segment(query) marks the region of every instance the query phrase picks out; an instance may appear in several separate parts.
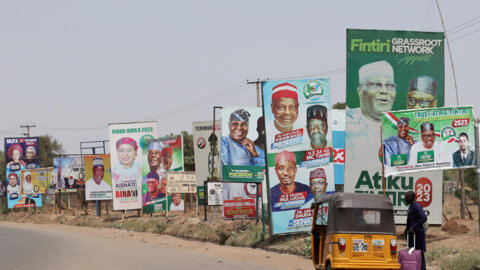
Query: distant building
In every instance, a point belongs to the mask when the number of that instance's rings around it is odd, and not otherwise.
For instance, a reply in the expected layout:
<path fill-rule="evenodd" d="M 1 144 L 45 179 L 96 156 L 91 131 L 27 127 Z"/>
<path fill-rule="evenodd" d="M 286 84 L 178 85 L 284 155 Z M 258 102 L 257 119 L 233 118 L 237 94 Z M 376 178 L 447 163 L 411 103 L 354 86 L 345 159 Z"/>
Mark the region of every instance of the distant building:
<path fill-rule="evenodd" d="M 444 181 L 444 191 L 448 193 L 452 193 L 453 194 L 457 189 L 457 185 L 456 181 L 452 180 L 447 180 L 449 181 Z"/>

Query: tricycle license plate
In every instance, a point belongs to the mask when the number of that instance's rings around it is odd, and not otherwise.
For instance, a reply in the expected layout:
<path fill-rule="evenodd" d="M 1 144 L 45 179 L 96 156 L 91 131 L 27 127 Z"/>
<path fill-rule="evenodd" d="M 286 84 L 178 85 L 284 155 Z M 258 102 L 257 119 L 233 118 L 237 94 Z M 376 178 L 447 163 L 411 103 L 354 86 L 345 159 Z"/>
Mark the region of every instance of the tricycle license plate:
<path fill-rule="evenodd" d="M 353 239 L 353 252 L 368 252 L 368 243 L 365 243 L 363 239 Z"/>

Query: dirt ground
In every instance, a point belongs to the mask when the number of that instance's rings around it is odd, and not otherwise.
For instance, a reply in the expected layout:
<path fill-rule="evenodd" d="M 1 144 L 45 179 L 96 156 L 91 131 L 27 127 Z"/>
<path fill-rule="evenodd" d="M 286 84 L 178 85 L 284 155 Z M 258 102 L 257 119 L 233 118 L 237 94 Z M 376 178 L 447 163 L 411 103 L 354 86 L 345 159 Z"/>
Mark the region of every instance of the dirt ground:
<path fill-rule="evenodd" d="M 217 211 L 217 216 L 215 220 L 211 211 L 209 212 L 208 221 L 203 221 L 203 212 L 196 216 L 194 210 L 184 213 L 170 213 L 168 219 L 164 214 L 144 215 L 138 217 L 136 211 L 127 212 L 125 220 L 121 222 L 123 212 L 116 212 L 110 211 L 107 216 L 104 212 L 102 217 L 96 217 L 94 208 L 87 210 L 65 210 L 60 214 L 54 212 L 52 206 L 37 209 L 35 214 L 32 209 L 15 211 L 0 215 L 0 221 L 46 224 L 63 224 L 67 225 L 122 229 L 127 231 L 142 232 L 168 235 L 187 239 L 224 245 L 257 248 L 280 253 L 287 253 L 308 258 L 311 256 L 310 238 L 308 233 L 297 235 L 268 237 L 268 225 L 266 229 L 267 234 L 263 240 L 261 222 L 257 223 L 253 220 L 246 220 L 226 221 L 221 219 L 221 212 Z M 477 258 L 480 266 L 480 237 L 478 231 L 478 217 L 476 205 L 467 205 L 472 216 L 472 221 L 466 213 L 466 219 L 460 221 L 460 201 L 452 195 L 445 195 L 443 209 L 444 218 L 442 227 L 430 226 L 427 232 L 427 253 L 428 269 L 463 269 L 458 267 L 452 268 L 448 265 L 456 265 L 463 261 L 476 264 Z M 397 226 L 397 232 L 399 236 L 399 249 L 403 249 L 405 244 L 402 236 L 405 226 Z"/>

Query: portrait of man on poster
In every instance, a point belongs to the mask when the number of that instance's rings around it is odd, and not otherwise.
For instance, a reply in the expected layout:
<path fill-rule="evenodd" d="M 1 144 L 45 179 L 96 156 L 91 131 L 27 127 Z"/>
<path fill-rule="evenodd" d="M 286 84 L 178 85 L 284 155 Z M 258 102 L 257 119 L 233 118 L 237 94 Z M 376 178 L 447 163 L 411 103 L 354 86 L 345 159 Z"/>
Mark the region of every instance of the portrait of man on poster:
<path fill-rule="evenodd" d="M 288 83 L 283 83 L 273 87 L 272 92 L 272 97 L 271 110 L 273 114 L 274 118 L 274 126 L 276 130 L 282 133 L 294 130 L 294 124 L 297 119 L 299 106 L 297 91 L 297 87 L 295 85 Z"/>
<path fill-rule="evenodd" d="M 430 77 L 425 75 L 421 75 L 410 80 L 408 92 L 407 97 L 407 109 L 414 109 L 433 108 L 437 107 L 437 101 L 436 96 L 438 84 L 434 79 Z"/>
<path fill-rule="evenodd" d="M 459 142 L 459 150 L 453 153 L 452 157 L 453 161 L 453 167 L 459 167 L 476 165 L 476 155 L 474 151 L 469 147 L 469 138 L 467 134 L 463 132 L 458 136 Z"/>
<path fill-rule="evenodd" d="M 228 125 L 230 132 L 228 136 L 223 136 L 222 139 L 221 151 L 222 165 L 232 165 L 255 166 L 264 166 L 265 162 L 265 156 L 264 151 L 254 144 L 254 142 L 247 137 L 249 129 L 249 123 L 250 113 L 243 109 L 238 109 L 230 114 L 230 117 Z"/>
<path fill-rule="evenodd" d="M 409 127 L 410 119 L 407 117 L 400 117 L 397 122 L 397 135 L 393 136 L 383 139 L 383 145 L 384 161 L 385 165 L 389 166 L 393 166 L 406 165 L 408 162 L 410 154 L 410 150 L 412 146 L 416 141 L 409 134 L 410 125 Z"/>
<path fill-rule="evenodd" d="M 286 150 L 284 150 L 275 155 L 275 171 L 277 176 L 280 183 L 279 183 L 271 188 L 272 211 L 279 211 L 286 210 L 299 209 L 304 203 L 309 201 L 313 196 L 308 185 L 295 181 L 297 171 L 296 162 L 296 158 L 294 153 Z M 292 194 L 295 193 L 306 193 L 306 196 L 303 201 L 298 203 L 294 205 L 284 205 L 280 200 L 280 196 L 287 194 Z"/>
<path fill-rule="evenodd" d="M 314 105 L 307 108 L 307 131 L 310 141 L 310 145 L 312 149 L 318 149 L 327 147 L 327 142 L 328 144 L 327 137 L 328 128 L 327 111 L 327 107 L 320 105 Z"/>

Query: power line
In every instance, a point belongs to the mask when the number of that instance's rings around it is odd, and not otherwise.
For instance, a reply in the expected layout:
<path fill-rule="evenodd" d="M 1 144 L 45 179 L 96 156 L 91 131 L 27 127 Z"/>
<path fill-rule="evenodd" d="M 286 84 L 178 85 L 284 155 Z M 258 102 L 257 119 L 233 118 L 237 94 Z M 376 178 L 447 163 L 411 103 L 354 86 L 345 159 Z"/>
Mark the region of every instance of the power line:
<path fill-rule="evenodd" d="M 452 42 L 466 37 L 476 33 L 480 31 L 480 27 L 479 29 L 477 29 L 473 31 L 463 35 L 455 38 L 452 40 L 450 41 Z"/>
<path fill-rule="evenodd" d="M 470 19 L 446 31 L 449 33 L 454 32 L 458 31 L 457 30 L 455 30 L 467 24 L 480 18 L 480 16 L 476 16 L 476 17 Z"/>

